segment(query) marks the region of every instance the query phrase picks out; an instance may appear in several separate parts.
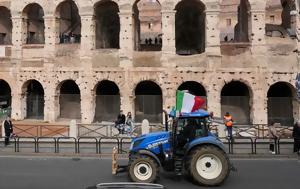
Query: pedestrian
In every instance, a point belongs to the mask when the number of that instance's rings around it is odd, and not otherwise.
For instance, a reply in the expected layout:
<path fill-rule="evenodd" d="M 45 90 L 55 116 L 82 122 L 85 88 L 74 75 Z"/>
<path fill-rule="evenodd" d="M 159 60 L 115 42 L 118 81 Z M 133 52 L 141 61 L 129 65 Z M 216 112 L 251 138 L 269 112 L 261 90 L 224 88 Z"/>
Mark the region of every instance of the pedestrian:
<path fill-rule="evenodd" d="M 294 150 L 293 150 L 296 154 L 297 152 L 299 156 L 300 154 L 300 120 L 294 125 L 293 130 L 293 131 L 292 135 L 294 139 Z"/>
<path fill-rule="evenodd" d="M 13 134 L 13 126 L 9 116 L 7 116 L 6 121 L 5 119 L 3 126 L 4 124 L 5 134 L 5 146 L 9 145 L 9 139 L 11 135 L 12 132 Z"/>
<path fill-rule="evenodd" d="M 117 121 L 115 123 L 115 127 L 119 130 L 119 134 L 123 134 L 124 130 L 124 126 L 126 119 L 125 115 L 123 114 L 123 110 L 120 110 L 120 112 L 117 118 Z"/>
<path fill-rule="evenodd" d="M 130 129 L 129 128 L 130 131 L 129 132 L 131 133 L 133 129 L 134 125 L 133 126 L 134 123 L 131 112 L 128 112 L 126 118 L 126 124 Z"/>
<path fill-rule="evenodd" d="M 275 154 L 276 154 L 276 145 L 279 138 L 279 135 L 277 133 L 276 126 L 278 126 L 281 124 L 272 122 L 269 126 L 268 130 L 269 140 L 270 142 L 269 147 L 270 153 Z"/>
<path fill-rule="evenodd" d="M 227 134 L 229 139 L 232 140 L 232 133 L 233 121 L 232 117 L 229 112 L 226 112 L 226 113 L 223 118 L 224 119 L 224 123 L 227 130 Z"/>

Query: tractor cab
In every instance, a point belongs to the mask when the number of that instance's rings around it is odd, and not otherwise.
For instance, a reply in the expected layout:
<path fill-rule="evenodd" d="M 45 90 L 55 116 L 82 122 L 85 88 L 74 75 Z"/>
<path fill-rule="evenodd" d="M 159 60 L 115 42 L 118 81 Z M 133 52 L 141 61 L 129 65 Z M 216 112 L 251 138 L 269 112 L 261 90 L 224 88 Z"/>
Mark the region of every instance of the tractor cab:
<path fill-rule="evenodd" d="M 209 123 L 210 125 L 209 117 L 208 113 L 204 111 L 197 111 L 199 112 L 194 112 L 187 114 L 183 114 L 178 117 L 173 117 L 172 124 L 172 136 L 170 139 L 172 143 L 173 151 L 174 155 L 184 155 L 185 151 L 188 149 L 191 142 L 195 140 L 200 138 L 209 136 Z"/>

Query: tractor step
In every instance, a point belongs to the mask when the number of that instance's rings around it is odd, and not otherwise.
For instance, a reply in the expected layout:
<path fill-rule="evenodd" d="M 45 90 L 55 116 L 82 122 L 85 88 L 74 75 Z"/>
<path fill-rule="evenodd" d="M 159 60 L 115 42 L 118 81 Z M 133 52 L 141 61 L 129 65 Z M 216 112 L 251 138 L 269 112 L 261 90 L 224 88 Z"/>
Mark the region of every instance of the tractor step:
<path fill-rule="evenodd" d="M 182 174 L 183 163 L 183 159 L 181 158 L 175 158 L 174 166 L 175 168 L 175 173 L 177 176 L 181 176 Z"/>

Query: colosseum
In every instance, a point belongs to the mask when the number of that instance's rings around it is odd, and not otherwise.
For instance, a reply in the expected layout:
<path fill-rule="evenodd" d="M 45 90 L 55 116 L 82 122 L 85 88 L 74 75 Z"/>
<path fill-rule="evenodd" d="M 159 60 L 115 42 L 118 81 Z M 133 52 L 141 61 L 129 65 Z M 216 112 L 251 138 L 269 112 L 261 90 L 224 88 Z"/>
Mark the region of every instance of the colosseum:
<path fill-rule="evenodd" d="M 75 119 L 84 124 L 105 121 L 113 121 L 121 108 L 125 112 L 132 112 L 137 123 L 147 118 L 151 123 L 163 122 L 162 109 L 169 110 L 175 105 L 177 89 L 187 90 L 206 99 L 206 108 L 219 118 L 227 111 L 231 112 L 237 124 L 265 124 L 274 120 L 284 125 L 290 125 L 300 117 L 300 112 L 295 83 L 298 69 L 300 19 L 299 14 L 299 1 L 287 0 L 142 0 L 0 0 L 0 108 L 11 108 L 11 115 L 14 120 L 38 120 L 51 123 Z"/>

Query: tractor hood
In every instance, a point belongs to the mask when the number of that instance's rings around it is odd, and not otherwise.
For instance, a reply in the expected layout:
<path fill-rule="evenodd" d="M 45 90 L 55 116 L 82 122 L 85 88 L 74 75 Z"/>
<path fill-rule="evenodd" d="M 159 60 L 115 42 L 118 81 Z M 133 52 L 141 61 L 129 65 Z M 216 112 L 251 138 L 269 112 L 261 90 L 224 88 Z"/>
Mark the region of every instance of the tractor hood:
<path fill-rule="evenodd" d="M 133 139 L 132 144 L 131 150 L 133 151 L 137 151 L 141 149 L 146 149 L 155 153 L 156 152 L 158 152 L 160 147 L 158 146 L 162 146 L 165 149 L 170 148 L 169 139 L 170 133 L 165 131 L 161 132 L 156 132 L 143 135 L 142 135 L 139 137 Z"/>

